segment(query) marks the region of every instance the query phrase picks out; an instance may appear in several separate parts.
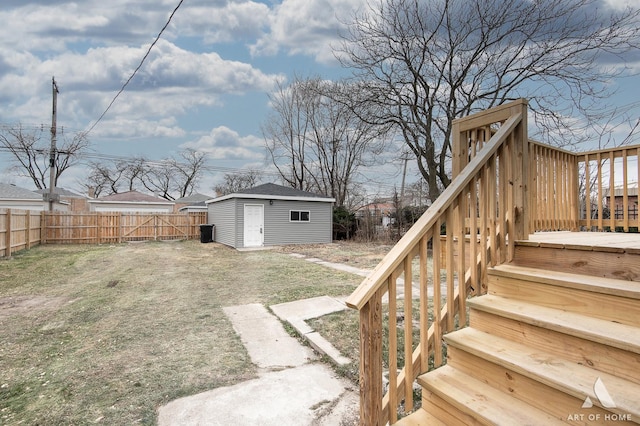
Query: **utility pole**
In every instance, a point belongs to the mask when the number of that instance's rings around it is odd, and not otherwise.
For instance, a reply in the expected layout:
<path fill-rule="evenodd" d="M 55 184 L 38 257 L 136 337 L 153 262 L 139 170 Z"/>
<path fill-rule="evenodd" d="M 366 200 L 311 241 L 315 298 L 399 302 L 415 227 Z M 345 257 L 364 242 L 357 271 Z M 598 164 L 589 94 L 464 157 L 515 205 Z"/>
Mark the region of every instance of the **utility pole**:
<path fill-rule="evenodd" d="M 403 169 L 403 173 L 401 185 L 401 200 L 405 200 L 404 199 L 405 182 L 407 170 L 407 165 L 409 157 L 408 152 L 405 152 L 403 155 L 404 165 Z"/>
<path fill-rule="evenodd" d="M 52 116 L 51 137 L 50 158 L 49 162 L 50 168 L 50 181 L 48 195 L 49 207 L 49 211 L 54 211 L 54 204 L 58 198 L 55 189 L 55 181 L 56 147 L 56 140 L 57 118 L 57 95 L 59 91 L 54 77 L 52 77 Z"/>
<path fill-rule="evenodd" d="M 405 183 L 406 178 L 407 166 L 409 155 L 408 157 L 408 152 L 404 152 L 403 157 L 404 163 L 400 197 L 396 207 L 397 211 L 396 215 L 398 219 L 399 237 L 401 234 L 401 229 L 404 225 L 404 217 L 402 213 L 403 205 L 404 201 Z"/>

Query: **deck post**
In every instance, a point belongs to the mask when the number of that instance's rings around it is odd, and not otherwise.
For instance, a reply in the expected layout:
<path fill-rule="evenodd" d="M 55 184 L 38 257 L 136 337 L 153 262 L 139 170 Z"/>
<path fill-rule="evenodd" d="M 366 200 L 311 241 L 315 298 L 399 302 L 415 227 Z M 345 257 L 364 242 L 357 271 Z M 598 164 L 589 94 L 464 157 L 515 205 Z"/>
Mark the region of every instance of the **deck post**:
<path fill-rule="evenodd" d="M 360 426 L 372 426 L 379 425 L 381 421 L 382 406 L 382 309 L 381 292 L 379 291 L 360 311 L 360 385 Z"/>
<path fill-rule="evenodd" d="M 513 202 L 514 240 L 526 240 L 533 231 L 529 218 L 531 206 L 530 203 L 529 188 L 532 184 L 531 177 L 536 175 L 529 170 L 531 164 L 529 161 L 529 143 L 527 126 L 528 124 L 527 118 L 528 102 L 526 99 L 522 99 L 512 107 L 512 114 L 521 113 L 521 121 L 516 128 L 514 134 L 513 170 L 514 170 L 513 181 L 514 195 Z"/>
<path fill-rule="evenodd" d="M 468 139 L 464 139 L 464 145 L 460 133 L 460 127 L 458 121 L 454 121 L 452 128 L 452 145 L 452 179 L 453 179 L 460 174 L 465 165 L 465 152 L 468 156 Z"/>

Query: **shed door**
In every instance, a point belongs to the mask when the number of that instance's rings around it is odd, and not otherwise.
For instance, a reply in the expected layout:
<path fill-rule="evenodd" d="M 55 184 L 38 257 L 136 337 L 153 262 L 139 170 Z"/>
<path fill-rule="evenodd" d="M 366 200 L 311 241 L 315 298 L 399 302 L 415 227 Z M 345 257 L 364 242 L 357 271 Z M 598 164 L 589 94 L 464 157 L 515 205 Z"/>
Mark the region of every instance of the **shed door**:
<path fill-rule="evenodd" d="M 264 242 L 264 205 L 256 205 L 244 204 L 244 247 L 255 247 L 262 246 Z"/>

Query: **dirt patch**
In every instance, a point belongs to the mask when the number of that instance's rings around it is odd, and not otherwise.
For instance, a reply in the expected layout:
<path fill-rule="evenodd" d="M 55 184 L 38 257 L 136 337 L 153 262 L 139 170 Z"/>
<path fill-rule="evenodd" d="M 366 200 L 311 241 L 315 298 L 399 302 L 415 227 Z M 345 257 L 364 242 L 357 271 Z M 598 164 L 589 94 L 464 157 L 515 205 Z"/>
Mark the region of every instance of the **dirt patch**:
<path fill-rule="evenodd" d="M 70 302 L 70 298 L 62 297 L 32 296 L 12 296 L 8 297 L 0 298 L 0 319 L 7 318 L 16 315 L 25 315 L 34 316 L 44 311 L 53 311 Z"/>

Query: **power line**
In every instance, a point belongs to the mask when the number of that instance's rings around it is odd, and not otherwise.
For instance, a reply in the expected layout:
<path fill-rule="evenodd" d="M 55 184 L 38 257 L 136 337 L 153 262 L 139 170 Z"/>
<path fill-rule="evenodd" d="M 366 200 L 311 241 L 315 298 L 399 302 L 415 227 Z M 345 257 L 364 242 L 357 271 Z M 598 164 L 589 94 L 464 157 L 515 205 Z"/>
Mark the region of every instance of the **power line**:
<path fill-rule="evenodd" d="M 104 117 L 110 109 L 120 95 L 131 81 L 136 74 L 140 69 L 149 55 L 151 51 L 160 38 L 163 33 L 170 23 L 173 17 L 182 4 L 184 0 L 180 0 L 178 4 L 173 11 L 165 24 L 158 34 L 155 39 L 149 47 L 147 51 L 137 67 L 111 101 L 105 110 L 95 122 L 85 133 L 87 135 L 91 132 Z"/>

